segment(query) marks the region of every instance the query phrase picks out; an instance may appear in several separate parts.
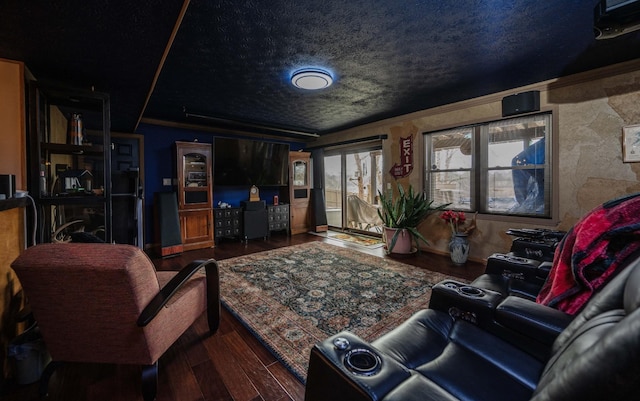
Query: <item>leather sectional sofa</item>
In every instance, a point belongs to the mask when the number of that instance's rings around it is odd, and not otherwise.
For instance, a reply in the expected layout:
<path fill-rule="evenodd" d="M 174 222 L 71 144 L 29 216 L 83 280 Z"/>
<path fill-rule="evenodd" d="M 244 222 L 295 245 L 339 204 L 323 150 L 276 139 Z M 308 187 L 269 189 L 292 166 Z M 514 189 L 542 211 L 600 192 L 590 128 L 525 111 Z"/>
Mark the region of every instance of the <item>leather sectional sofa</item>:
<path fill-rule="evenodd" d="M 435 285 L 429 309 L 420 311 L 395 329 L 370 343 L 348 332 L 341 332 L 316 345 L 311 352 L 305 397 L 306 401 L 376 400 L 389 401 L 470 400 L 478 401 L 563 400 L 640 400 L 640 258 L 634 260 L 604 287 L 574 316 L 522 298 L 449 280 Z"/>

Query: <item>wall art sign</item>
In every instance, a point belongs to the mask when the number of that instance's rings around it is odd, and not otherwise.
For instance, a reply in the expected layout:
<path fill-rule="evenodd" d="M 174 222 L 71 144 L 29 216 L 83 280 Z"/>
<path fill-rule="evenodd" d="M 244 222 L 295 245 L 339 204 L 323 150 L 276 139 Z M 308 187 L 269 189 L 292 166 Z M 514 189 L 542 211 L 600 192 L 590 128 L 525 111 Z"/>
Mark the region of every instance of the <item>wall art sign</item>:
<path fill-rule="evenodd" d="M 623 146 L 623 162 L 640 162 L 640 123 L 639 125 L 635 125 L 623 127 L 623 136 L 622 140 Z"/>
<path fill-rule="evenodd" d="M 403 138 L 401 137 L 399 141 L 400 163 L 395 163 L 390 170 L 390 174 L 396 179 L 400 178 L 405 177 L 411 173 L 413 169 L 413 136 L 411 135 L 408 137 Z"/>

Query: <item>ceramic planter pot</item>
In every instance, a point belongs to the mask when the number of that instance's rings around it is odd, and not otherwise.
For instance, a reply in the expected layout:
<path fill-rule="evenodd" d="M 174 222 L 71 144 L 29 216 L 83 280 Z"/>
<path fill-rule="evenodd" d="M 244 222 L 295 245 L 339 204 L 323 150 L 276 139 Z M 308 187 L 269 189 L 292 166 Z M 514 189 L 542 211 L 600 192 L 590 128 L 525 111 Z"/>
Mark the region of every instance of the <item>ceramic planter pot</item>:
<path fill-rule="evenodd" d="M 411 233 L 406 229 L 399 229 L 395 228 L 383 227 L 384 231 L 384 237 L 387 248 L 387 252 L 392 253 L 407 254 L 412 253 L 413 247 L 413 238 Z M 393 237 L 398 230 L 402 231 L 398 235 L 396 242 L 391 250 L 390 244 Z"/>

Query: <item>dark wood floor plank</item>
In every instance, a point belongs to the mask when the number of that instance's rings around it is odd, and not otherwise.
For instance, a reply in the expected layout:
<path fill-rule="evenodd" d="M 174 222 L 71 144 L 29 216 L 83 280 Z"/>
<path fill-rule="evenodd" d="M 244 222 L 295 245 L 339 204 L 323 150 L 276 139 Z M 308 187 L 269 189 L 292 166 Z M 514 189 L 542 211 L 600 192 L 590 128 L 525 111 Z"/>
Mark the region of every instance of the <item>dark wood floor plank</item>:
<path fill-rule="evenodd" d="M 206 314 L 203 314 L 193 326 L 180 339 L 184 353 L 200 386 L 201 391 L 207 401 L 214 400 L 219 400 L 224 401 L 232 399 L 220 375 L 212 362 L 207 349 L 204 344 L 212 335 L 208 332 L 208 324 L 206 318 Z M 229 323 L 225 323 L 222 319 L 219 329 L 215 335 L 219 335 L 224 332 L 232 332 L 229 329 L 225 330 Z M 200 328 L 202 334 L 198 334 L 196 328 Z"/>
<path fill-rule="evenodd" d="M 241 322 L 239 322 L 229 310 L 223 306 L 221 306 L 221 328 L 225 329 L 220 334 L 227 334 L 231 332 L 236 331 L 240 328 L 240 330 L 243 326 Z"/>
<path fill-rule="evenodd" d="M 178 339 L 177 344 L 179 348 L 183 351 L 190 366 L 194 366 L 203 363 L 209 359 L 206 349 L 203 342 L 212 335 L 207 330 L 204 334 L 200 335 L 191 327 Z M 206 312 L 197 319 L 206 322 Z M 228 325 L 221 324 L 219 331 Z"/>
<path fill-rule="evenodd" d="M 88 387 L 87 392 L 87 400 L 114 400 L 116 399 L 126 401 L 142 401 L 141 382 L 141 367 L 133 365 L 102 365 L 106 372 L 116 372 L 111 375 L 105 375 L 101 381 L 91 383 Z"/>
<path fill-rule="evenodd" d="M 258 357 L 261 363 L 266 366 L 277 361 L 277 359 L 251 332 L 228 311 L 223 307 L 224 312 L 223 315 L 227 318 L 234 329 L 234 331 L 240 335 L 248 346 Z"/>
<path fill-rule="evenodd" d="M 219 337 L 214 337 L 213 341 L 209 342 L 210 346 L 207 347 L 212 360 L 223 381 L 234 401 L 249 401 L 255 399 L 259 394 L 250 379 L 246 374 L 243 368 L 236 363 L 223 340 Z"/>
<path fill-rule="evenodd" d="M 212 362 L 222 379 L 234 401 L 250 401 L 259 395 L 243 368 L 238 364 L 233 355 L 222 338 L 221 334 L 217 333 L 203 341 Z M 193 326 L 198 333 L 201 334 L 208 330 L 208 325 L 200 320 L 197 320 Z"/>
<path fill-rule="evenodd" d="M 270 373 L 265 365 L 263 365 L 252 349 L 237 332 L 234 332 L 223 336 L 224 341 L 226 342 L 235 359 L 243 368 L 255 387 L 263 398 L 271 400 L 281 399 L 286 393 L 279 383 Z"/>
<path fill-rule="evenodd" d="M 194 374 L 200 386 L 200 388 L 204 397 L 207 401 L 234 401 L 216 367 L 210 359 L 198 365 L 193 367 Z"/>
<path fill-rule="evenodd" d="M 270 372 L 287 392 L 291 400 L 296 401 L 304 401 L 304 392 L 305 388 L 303 384 L 293 375 L 290 372 L 285 366 L 280 363 L 274 363 L 268 366 Z"/>
<path fill-rule="evenodd" d="M 176 401 L 181 400 L 202 401 L 204 399 L 200 385 L 195 376 L 188 358 L 186 354 L 190 346 L 179 341 L 169 348 L 159 360 L 159 380 L 158 393 L 164 395 L 171 394 Z M 203 351 L 205 347 L 200 347 Z"/>

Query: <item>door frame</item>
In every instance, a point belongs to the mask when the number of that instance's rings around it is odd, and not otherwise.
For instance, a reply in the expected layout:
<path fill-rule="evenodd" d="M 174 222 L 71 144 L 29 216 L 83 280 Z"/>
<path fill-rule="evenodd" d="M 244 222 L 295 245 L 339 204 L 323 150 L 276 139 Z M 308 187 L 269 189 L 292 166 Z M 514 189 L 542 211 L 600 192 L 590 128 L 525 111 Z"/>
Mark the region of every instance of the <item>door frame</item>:
<path fill-rule="evenodd" d="M 382 143 L 369 143 L 365 145 L 344 147 L 342 148 L 330 150 L 326 150 L 323 157 L 340 156 L 340 163 L 341 175 L 340 179 L 341 187 L 341 227 L 329 226 L 330 229 L 346 232 L 353 232 L 370 235 L 381 236 L 382 234 L 356 228 L 348 227 L 347 214 L 347 176 L 346 171 L 347 163 L 346 158 L 348 154 L 379 151 L 382 158 L 383 154 Z M 372 188 L 376 188 L 377 184 L 375 174 L 373 174 L 373 179 Z M 371 166 L 373 172 L 376 166 L 374 161 Z M 377 193 L 372 196 L 377 198 Z M 326 184 L 324 189 L 326 192 Z"/>

